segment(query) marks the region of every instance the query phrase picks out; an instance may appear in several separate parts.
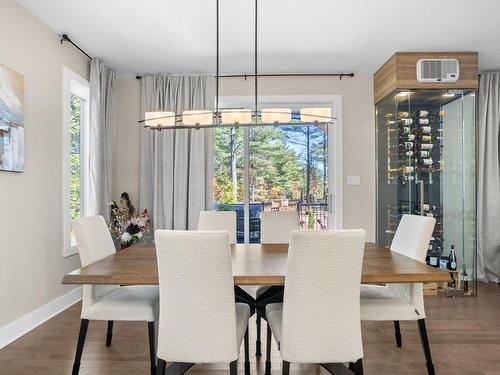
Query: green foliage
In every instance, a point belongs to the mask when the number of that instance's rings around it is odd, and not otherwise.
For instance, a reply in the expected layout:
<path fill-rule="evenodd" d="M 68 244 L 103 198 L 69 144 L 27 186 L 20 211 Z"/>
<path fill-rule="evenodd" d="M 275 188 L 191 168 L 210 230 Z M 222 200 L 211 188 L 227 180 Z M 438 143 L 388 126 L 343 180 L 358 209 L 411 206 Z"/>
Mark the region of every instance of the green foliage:
<path fill-rule="evenodd" d="M 261 201 L 265 199 L 300 199 L 302 180 L 302 168 L 299 157 L 294 150 L 290 148 L 284 133 L 272 127 L 264 127 L 260 128 L 252 128 L 250 139 L 250 174 L 251 196 L 251 201 Z"/>
<path fill-rule="evenodd" d="M 315 229 L 315 211 L 313 208 L 309 208 L 308 213 L 308 228 L 306 229 Z"/>
<path fill-rule="evenodd" d="M 70 159 L 69 157 L 70 165 L 70 210 L 71 218 L 74 219 L 80 217 L 80 121 L 81 99 L 76 96 L 71 96 L 71 103 L 70 146 Z"/>
<path fill-rule="evenodd" d="M 265 126 L 250 128 L 250 200 L 256 202 L 271 199 L 307 200 L 315 202 L 323 200 L 326 194 L 325 190 L 326 162 L 325 158 L 326 148 L 326 136 L 318 127 L 273 127 Z M 243 129 L 217 128 L 215 132 L 215 150 L 214 193 L 215 201 L 228 204 L 243 202 Z"/>

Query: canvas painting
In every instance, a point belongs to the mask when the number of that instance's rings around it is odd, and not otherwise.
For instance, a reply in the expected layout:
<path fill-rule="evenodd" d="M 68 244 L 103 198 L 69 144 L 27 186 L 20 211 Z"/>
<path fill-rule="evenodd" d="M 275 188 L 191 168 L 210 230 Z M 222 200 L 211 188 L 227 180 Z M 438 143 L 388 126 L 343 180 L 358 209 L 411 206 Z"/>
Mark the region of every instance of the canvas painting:
<path fill-rule="evenodd" d="M 0 65 L 0 170 L 18 172 L 24 171 L 24 116 L 23 112 L 24 98 L 24 76 L 13 70 L 4 66 Z"/>

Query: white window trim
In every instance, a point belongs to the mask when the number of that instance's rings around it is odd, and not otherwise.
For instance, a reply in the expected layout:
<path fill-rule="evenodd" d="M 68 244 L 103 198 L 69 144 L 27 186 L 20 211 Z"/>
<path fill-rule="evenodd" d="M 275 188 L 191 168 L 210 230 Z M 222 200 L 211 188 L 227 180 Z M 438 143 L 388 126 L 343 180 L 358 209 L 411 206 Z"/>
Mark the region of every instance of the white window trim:
<path fill-rule="evenodd" d="M 70 235 L 71 231 L 70 198 L 70 185 L 71 181 L 69 156 L 71 144 L 70 130 L 71 118 L 71 95 L 75 95 L 85 100 L 87 104 L 81 114 L 84 123 L 88 123 L 89 117 L 89 82 L 85 79 L 67 67 L 63 67 L 63 113 L 62 136 L 62 150 L 63 154 L 62 161 L 63 179 L 62 183 L 63 187 L 62 202 L 63 230 L 63 257 L 67 257 L 76 254 L 78 251 L 75 239 Z M 88 211 L 88 199 L 85 199 L 88 191 L 88 179 L 84 177 L 88 175 L 88 126 L 84 126 L 81 134 L 83 138 L 80 151 L 81 155 L 81 170 L 80 175 L 83 180 L 80 187 L 81 195 L 83 198 L 81 204 L 81 213 L 83 217 Z"/>
<path fill-rule="evenodd" d="M 328 199 L 333 204 L 329 204 L 329 211 L 332 220 L 329 220 L 329 229 L 343 229 L 343 177 L 342 122 L 342 95 L 271 95 L 267 96 L 259 96 L 258 100 L 259 110 L 266 107 L 281 106 L 291 108 L 295 111 L 299 111 L 301 107 L 332 107 L 332 115 L 335 119 L 333 122 L 333 131 L 328 131 L 328 165 L 333 166 L 333 170 L 329 168 L 328 179 L 329 188 Z M 254 109 L 254 96 L 221 96 L 219 102 L 221 108 L 237 108 L 241 107 Z M 248 209 L 249 197 L 245 197 L 245 243 L 248 243 L 249 224 L 248 213 Z M 249 176 L 248 165 L 245 169 L 246 176 Z M 246 133 L 248 128 L 243 128 Z M 245 185 L 245 191 L 249 190 Z"/>

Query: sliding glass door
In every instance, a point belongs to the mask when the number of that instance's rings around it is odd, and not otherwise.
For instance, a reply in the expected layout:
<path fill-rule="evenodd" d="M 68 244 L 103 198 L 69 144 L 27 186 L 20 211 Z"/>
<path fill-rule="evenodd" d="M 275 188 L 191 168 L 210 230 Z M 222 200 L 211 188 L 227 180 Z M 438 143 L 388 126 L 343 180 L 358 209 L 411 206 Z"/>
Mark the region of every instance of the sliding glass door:
<path fill-rule="evenodd" d="M 331 132 L 334 125 L 324 126 L 311 125 L 307 126 L 295 125 L 300 123 L 299 118 L 292 118 L 292 123 L 278 126 L 258 126 L 247 128 L 215 128 L 214 209 L 236 211 L 237 221 L 237 243 L 260 243 L 260 217 L 262 211 L 296 211 L 300 219 L 300 224 L 303 229 L 312 229 L 321 230 L 335 227 L 332 222 L 333 189 L 329 186 L 332 180 L 329 165 L 333 159 L 328 152 L 333 149 Z"/>
<path fill-rule="evenodd" d="M 244 182 L 244 172 L 245 168 L 244 155 L 244 132 L 242 128 L 214 128 L 214 153 L 215 155 L 213 193 L 214 197 L 214 209 L 218 211 L 236 211 L 237 217 L 237 237 L 238 243 L 243 243 L 245 236 L 244 210 L 245 204 L 244 196 L 245 191 Z"/>

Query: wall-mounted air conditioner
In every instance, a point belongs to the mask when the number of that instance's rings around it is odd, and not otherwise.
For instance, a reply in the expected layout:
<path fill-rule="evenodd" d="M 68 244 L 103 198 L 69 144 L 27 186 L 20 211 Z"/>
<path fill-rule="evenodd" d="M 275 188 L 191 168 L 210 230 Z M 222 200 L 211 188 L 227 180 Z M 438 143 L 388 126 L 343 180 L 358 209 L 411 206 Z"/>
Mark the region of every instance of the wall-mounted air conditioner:
<path fill-rule="evenodd" d="M 417 80 L 424 83 L 443 83 L 456 82 L 459 78 L 459 63 L 457 59 L 419 59 L 416 66 Z"/>

